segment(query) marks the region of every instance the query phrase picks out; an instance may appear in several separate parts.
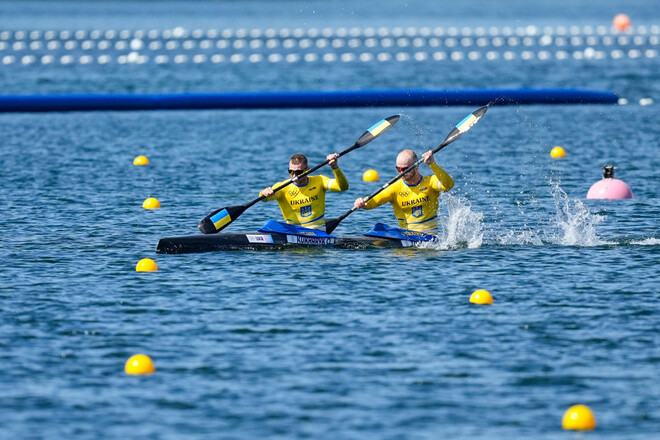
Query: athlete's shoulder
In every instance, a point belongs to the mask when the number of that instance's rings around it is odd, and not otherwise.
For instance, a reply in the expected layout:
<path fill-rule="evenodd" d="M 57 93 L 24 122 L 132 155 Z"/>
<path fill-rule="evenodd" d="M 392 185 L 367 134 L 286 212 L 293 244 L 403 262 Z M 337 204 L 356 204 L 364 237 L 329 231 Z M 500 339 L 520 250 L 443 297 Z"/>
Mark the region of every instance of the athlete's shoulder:
<path fill-rule="evenodd" d="M 381 193 L 384 195 L 391 195 L 399 193 L 403 191 L 408 188 L 403 179 L 400 179 L 395 182 L 384 189 Z"/>
<path fill-rule="evenodd" d="M 315 175 L 310 177 L 307 187 L 309 191 L 314 191 L 320 188 L 323 189 L 327 189 L 328 183 L 331 179 L 326 176 L 322 175 Z"/>
<path fill-rule="evenodd" d="M 439 180 L 437 176 L 435 174 L 433 175 L 427 176 L 423 176 L 422 184 L 429 184 Z"/>
<path fill-rule="evenodd" d="M 332 179 L 324 175 L 313 175 L 315 176 L 310 176 L 310 181 L 319 182 L 324 183 Z"/>

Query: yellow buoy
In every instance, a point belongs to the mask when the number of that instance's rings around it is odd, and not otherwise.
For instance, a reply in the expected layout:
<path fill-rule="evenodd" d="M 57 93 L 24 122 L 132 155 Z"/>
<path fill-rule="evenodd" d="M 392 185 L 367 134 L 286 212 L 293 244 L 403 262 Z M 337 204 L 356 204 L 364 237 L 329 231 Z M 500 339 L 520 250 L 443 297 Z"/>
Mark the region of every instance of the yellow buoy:
<path fill-rule="evenodd" d="M 564 415 L 562 421 L 562 427 L 567 430 L 593 430 L 596 426 L 596 420 L 590 408 L 584 405 L 574 405 L 567 410 Z"/>
<path fill-rule="evenodd" d="M 149 163 L 149 161 L 147 157 L 141 155 L 136 157 L 135 158 L 133 162 L 134 165 L 148 165 Z"/>
<path fill-rule="evenodd" d="M 156 209 L 161 207 L 160 202 L 155 198 L 147 198 L 143 203 L 142 207 L 145 209 Z"/>
<path fill-rule="evenodd" d="M 154 373 L 155 369 L 154 365 L 150 357 L 144 354 L 135 354 L 128 359 L 125 364 L 125 373 L 133 375 L 150 374 Z"/>
<path fill-rule="evenodd" d="M 379 175 L 376 170 L 371 169 L 367 170 L 363 173 L 363 181 L 368 182 L 375 182 L 379 180 Z"/>
<path fill-rule="evenodd" d="M 550 155 L 553 158 L 564 158 L 566 155 L 565 149 L 560 146 L 556 146 L 551 150 Z"/>
<path fill-rule="evenodd" d="M 493 303 L 493 299 L 491 295 L 488 291 L 484 290 L 476 290 L 471 296 L 469 302 L 472 303 L 482 305 L 491 304 Z"/>
<path fill-rule="evenodd" d="M 139 272 L 144 272 L 157 271 L 158 269 L 157 265 L 152 259 L 148 258 L 144 258 L 139 261 L 136 266 L 136 271 Z"/>
<path fill-rule="evenodd" d="M 631 21 L 629 17 L 625 14 L 621 13 L 615 16 L 613 20 L 613 24 L 616 29 L 620 31 L 626 31 L 631 25 Z"/>

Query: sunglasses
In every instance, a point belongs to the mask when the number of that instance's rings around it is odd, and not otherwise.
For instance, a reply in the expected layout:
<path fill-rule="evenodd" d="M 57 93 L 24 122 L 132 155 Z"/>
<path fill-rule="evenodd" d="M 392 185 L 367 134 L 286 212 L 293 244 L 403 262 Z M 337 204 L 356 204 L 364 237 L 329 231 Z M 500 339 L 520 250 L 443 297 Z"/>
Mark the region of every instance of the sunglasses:
<path fill-rule="evenodd" d="M 290 175 L 292 175 L 299 176 L 307 171 L 306 169 L 302 170 L 295 170 L 289 169 L 288 171 Z"/>
<path fill-rule="evenodd" d="M 398 172 L 401 173 L 408 168 L 408 166 L 404 167 L 397 167 L 399 166 L 395 167 Z M 410 171 L 412 171 L 411 169 Z"/>

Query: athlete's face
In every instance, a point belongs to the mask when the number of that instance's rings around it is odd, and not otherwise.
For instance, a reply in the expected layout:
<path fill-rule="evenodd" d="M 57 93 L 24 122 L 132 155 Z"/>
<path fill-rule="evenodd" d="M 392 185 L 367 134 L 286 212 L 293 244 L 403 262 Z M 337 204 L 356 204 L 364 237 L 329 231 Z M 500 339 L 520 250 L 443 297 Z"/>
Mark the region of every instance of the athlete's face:
<path fill-rule="evenodd" d="M 289 162 L 289 168 L 288 170 L 291 178 L 298 176 L 308 169 L 308 168 L 305 164 L 301 163 L 293 164 L 295 163 Z M 302 184 L 306 184 L 307 178 L 307 176 L 303 177 L 305 178 L 301 178 L 298 182 Z"/>
<path fill-rule="evenodd" d="M 402 157 L 398 157 L 396 161 L 396 168 L 399 173 L 416 162 L 411 158 Z M 402 176 L 404 180 L 409 183 L 416 183 L 418 171 L 418 167 L 417 166 L 407 173 Z"/>

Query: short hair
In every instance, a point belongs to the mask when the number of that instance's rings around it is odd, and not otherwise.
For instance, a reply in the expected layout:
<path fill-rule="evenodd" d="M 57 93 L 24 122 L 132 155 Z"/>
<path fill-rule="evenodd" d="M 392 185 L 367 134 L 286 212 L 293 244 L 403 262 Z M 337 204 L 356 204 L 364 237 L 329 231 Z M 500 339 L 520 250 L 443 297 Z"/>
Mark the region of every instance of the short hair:
<path fill-rule="evenodd" d="M 302 154 L 294 154 L 290 159 L 290 163 L 298 165 L 298 164 L 302 164 L 304 167 L 308 167 L 308 162 L 306 156 Z"/>

